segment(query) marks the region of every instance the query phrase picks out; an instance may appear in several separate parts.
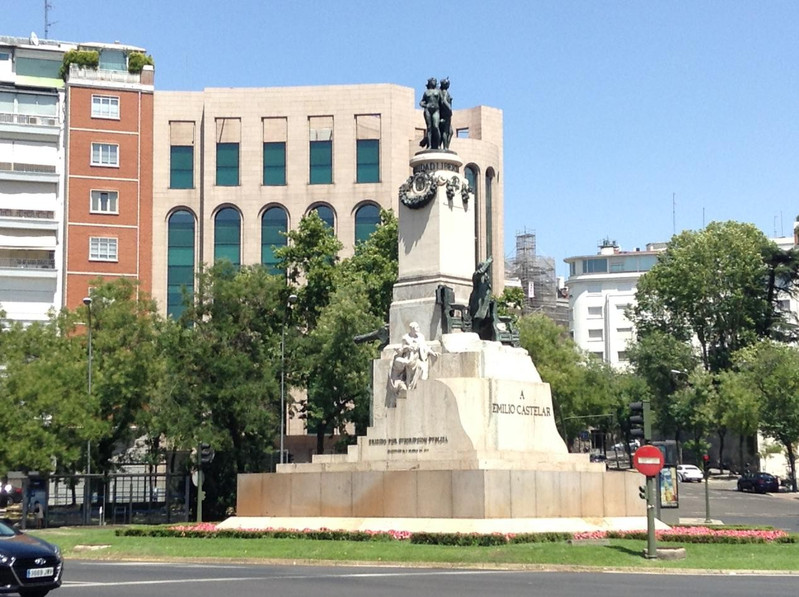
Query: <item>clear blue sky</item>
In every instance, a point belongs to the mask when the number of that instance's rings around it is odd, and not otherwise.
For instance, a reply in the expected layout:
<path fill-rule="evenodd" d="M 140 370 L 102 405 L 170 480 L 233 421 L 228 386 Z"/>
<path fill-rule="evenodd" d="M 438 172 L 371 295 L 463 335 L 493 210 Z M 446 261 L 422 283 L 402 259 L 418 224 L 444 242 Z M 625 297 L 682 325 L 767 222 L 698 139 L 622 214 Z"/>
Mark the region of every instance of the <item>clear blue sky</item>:
<path fill-rule="evenodd" d="M 485 104 L 504 110 L 505 248 L 512 255 L 517 231 L 536 232 L 538 253 L 556 258 L 558 274 L 566 273 L 563 257 L 595 253 L 601 238 L 615 239 L 623 249 L 642 248 L 648 242 L 669 240 L 674 230 L 697 229 L 714 220 L 735 220 L 754 223 L 769 236 L 792 233 L 792 224 L 799 211 L 799 3 L 794 1 L 519 1 L 242 0 L 50 0 L 50 39 L 113 42 L 142 46 L 155 57 L 157 90 L 184 90 L 225 87 L 377 83 L 394 83 L 422 90 L 428 76 L 450 76 L 456 108 Z M 31 30 L 44 37 L 44 0 L 0 0 L 0 35 L 28 36 Z"/>

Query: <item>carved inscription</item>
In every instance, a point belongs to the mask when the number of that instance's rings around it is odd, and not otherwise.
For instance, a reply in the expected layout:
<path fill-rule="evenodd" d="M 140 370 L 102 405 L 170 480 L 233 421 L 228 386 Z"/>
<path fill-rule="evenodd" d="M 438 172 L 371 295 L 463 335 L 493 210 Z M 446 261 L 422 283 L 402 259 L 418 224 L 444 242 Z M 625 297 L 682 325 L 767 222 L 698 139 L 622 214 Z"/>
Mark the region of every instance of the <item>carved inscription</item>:
<path fill-rule="evenodd" d="M 454 164 L 443 162 L 425 162 L 414 167 L 413 171 L 414 173 L 421 172 L 450 171 L 455 172 L 459 172 L 459 168 Z"/>
<path fill-rule="evenodd" d="M 530 405 L 519 405 L 508 403 L 491 403 L 491 414 L 505 414 L 527 416 L 536 416 L 545 417 L 552 416 L 551 409 L 547 406 L 543 407 Z"/>
<path fill-rule="evenodd" d="M 421 436 L 419 437 L 379 438 L 369 439 L 369 446 L 387 446 L 387 454 L 416 454 L 430 452 L 429 446 L 446 445 L 449 439 L 445 436 Z"/>

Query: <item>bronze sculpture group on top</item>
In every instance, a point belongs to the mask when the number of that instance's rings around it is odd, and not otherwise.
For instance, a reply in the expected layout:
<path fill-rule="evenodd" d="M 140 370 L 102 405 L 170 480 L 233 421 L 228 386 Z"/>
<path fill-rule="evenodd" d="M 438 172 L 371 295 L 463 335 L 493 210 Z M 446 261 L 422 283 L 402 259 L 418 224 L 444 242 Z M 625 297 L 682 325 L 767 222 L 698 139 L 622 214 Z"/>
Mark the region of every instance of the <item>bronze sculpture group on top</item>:
<path fill-rule="evenodd" d="M 427 82 L 426 89 L 419 104 L 423 110 L 426 126 L 426 133 L 419 146 L 433 150 L 444 150 L 448 152 L 453 133 L 451 122 L 452 114 L 452 98 L 449 92 L 450 83 L 448 78 L 442 79 L 439 86 L 436 78 L 430 78 Z"/>

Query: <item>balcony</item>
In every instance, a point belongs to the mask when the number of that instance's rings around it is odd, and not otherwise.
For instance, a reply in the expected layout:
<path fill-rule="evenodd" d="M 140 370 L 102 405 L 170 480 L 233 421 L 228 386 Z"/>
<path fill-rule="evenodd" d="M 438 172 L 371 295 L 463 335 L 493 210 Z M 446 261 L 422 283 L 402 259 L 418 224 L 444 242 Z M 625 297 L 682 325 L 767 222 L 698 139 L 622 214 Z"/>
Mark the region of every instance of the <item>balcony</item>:
<path fill-rule="evenodd" d="M 53 183 L 58 183 L 59 176 L 55 165 L 35 164 L 16 162 L 0 162 L 0 180 L 31 181 Z"/>
<path fill-rule="evenodd" d="M 54 116 L 44 116 L 10 113 L 0 113 L 0 124 L 13 124 L 39 126 L 58 127 L 59 125 L 58 118 Z"/>
<path fill-rule="evenodd" d="M 86 81 L 94 83 L 101 83 L 106 82 L 114 86 L 124 85 L 143 86 L 153 87 L 154 83 L 154 70 L 150 67 L 145 67 L 141 73 L 130 73 L 126 71 L 116 70 L 95 69 L 83 67 L 73 63 L 70 67 L 68 81 L 71 85 L 82 81 Z"/>
<path fill-rule="evenodd" d="M 0 112 L 0 134 L 7 138 L 28 139 L 40 139 L 45 137 L 52 141 L 56 142 L 60 133 L 60 124 L 58 118 L 54 116 L 46 116 Z"/>
<path fill-rule="evenodd" d="M 55 262 L 54 258 L 16 258 L 0 257 L 0 269 L 22 269 L 45 270 L 55 270 Z"/>
<path fill-rule="evenodd" d="M 29 219 L 36 219 L 55 220 L 55 211 L 37 210 L 9 209 L 0 209 L 0 218 Z"/>

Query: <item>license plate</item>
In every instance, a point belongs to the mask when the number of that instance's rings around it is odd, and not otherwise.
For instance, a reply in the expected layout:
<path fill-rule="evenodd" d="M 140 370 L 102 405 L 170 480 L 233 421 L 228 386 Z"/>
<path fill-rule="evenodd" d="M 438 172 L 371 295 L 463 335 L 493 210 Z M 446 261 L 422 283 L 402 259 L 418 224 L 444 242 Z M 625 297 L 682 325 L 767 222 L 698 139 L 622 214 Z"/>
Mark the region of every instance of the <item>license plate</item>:
<path fill-rule="evenodd" d="M 37 578 L 51 576 L 54 574 L 54 567 L 45 567 L 47 568 L 27 569 L 27 578 Z"/>

